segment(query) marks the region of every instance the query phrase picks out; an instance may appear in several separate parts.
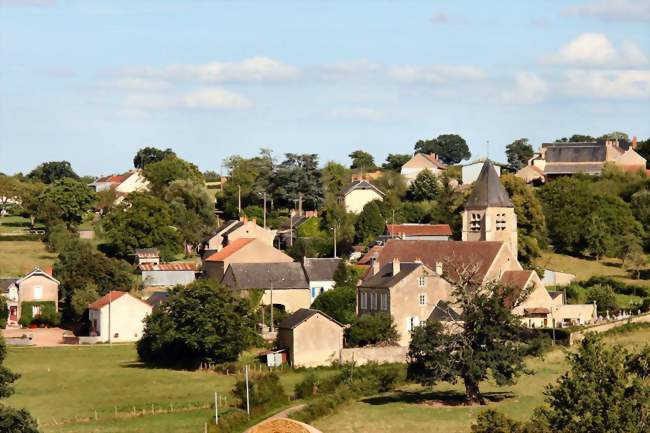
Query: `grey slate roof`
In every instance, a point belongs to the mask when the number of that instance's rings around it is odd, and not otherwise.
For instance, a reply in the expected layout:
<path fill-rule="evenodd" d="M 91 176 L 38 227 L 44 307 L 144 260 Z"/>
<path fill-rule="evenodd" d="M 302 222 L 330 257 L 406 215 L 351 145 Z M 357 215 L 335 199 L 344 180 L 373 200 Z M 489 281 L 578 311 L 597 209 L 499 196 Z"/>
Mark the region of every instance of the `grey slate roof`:
<path fill-rule="evenodd" d="M 491 161 L 487 160 L 484 164 L 478 178 L 475 183 L 472 192 L 465 205 L 465 209 L 481 209 L 487 207 L 514 207 L 514 206 L 501 182 L 497 173 Z"/>
<path fill-rule="evenodd" d="M 337 258 L 303 258 L 303 267 L 309 281 L 333 281 L 335 272 L 342 259 Z"/>
<path fill-rule="evenodd" d="M 548 163 L 560 162 L 572 163 L 579 162 L 604 162 L 606 159 L 606 146 L 597 144 L 583 143 L 583 145 L 566 145 L 562 144 L 547 147 L 545 157 Z"/>
<path fill-rule="evenodd" d="M 544 174 L 547 175 L 574 174 L 578 173 L 595 174 L 601 173 L 604 163 L 547 163 L 544 168 Z"/>
<path fill-rule="evenodd" d="M 15 283 L 19 279 L 17 278 L 0 278 L 0 292 L 5 293 L 7 293 L 10 286 Z"/>
<path fill-rule="evenodd" d="M 316 314 L 320 314 L 335 323 L 342 327 L 343 325 L 334 319 L 319 310 L 301 308 L 291 315 L 280 322 L 278 327 L 284 329 L 293 329 L 303 322 Z"/>
<path fill-rule="evenodd" d="M 353 191 L 357 189 L 366 190 L 370 189 L 373 190 L 382 196 L 386 195 L 371 183 L 365 180 L 358 180 L 354 181 L 343 190 L 342 195 L 346 195 Z"/>
<path fill-rule="evenodd" d="M 301 263 L 295 262 L 285 262 L 281 263 L 231 263 L 222 279 L 223 284 L 234 289 L 268 289 L 272 287 L 275 289 L 308 289 L 309 285 Z"/>
<path fill-rule="evenodd" d="M 462 320 L 461 315 L 456 312 L 453 308 L 451 308 L 447 302 L 440 300 L 436 305 L 429 316 L 428 320 L 445 321 L 455 321 Z"/>
<path fill-rule="evenodd" d="M 169 294 L 166 292 L 154 292 L 146 301 L 149 305 L 154 306 L 154 307 L 161 304 L 162 303 L 168 298 Z"/>
<path fill-rule="evenodd" d="M 394 286 L 416 269 L 423 264 L 420 263 L 408 262 L 400 263 L 400 271 L 397 275 L 393 275 L 392 271 L 393 265 L 391 261 L 380 268 L 379 272 L 364 279 L 359 287 L 368 288 L 389 288 Z"/>

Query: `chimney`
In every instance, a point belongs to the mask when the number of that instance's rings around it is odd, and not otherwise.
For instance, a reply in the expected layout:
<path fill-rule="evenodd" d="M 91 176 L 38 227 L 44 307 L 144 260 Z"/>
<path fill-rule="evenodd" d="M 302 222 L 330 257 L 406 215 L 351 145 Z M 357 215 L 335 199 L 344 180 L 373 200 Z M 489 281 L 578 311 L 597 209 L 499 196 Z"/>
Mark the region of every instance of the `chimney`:
<path fill-rule="evenodd" d="M 435 269 L 436 274 L 441 275 L 442 275 L 443 271 L 443 263 L 441 262 L 436 262 Z"/>
<path fill-rule="evenodd" d="M 637 137 L 635 136 L 632 137 L 631 146 L 630 144 L 631 149 L 636 150 L 637 148 Z"/>
<path fill-rule="evenodd" d="M 420 257 L 416 257 L 414 261 L 414 263 L 422 264 L 422 261 Z"/>
<path fill-rule="evenodd" d="M 47 266 L 49 267 L 46 267 L 45 271 L 48 275 L 53 276 L 53 267 L 51 266 Z"/>
<path fill-rule="evenodd" d="M 375 275 L 379 273 L 380 269 L 380 265 L 378 261 L 374 256 L 372 259 L 371 257 L 371 275 Z"/>
<path fill-rule="evenodd" d="M 399 259 L 396 257 L 395 257 L 392 262 L 392 275 L 394 276 L 400 273 L 401 268 Z"/>

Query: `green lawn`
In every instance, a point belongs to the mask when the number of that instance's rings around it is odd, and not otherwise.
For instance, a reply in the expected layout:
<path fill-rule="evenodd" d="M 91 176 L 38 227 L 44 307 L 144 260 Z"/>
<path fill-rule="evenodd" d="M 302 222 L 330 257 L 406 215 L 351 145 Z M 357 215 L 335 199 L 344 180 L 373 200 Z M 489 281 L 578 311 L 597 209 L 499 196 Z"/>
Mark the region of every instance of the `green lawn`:
<path fill-rule="evenodd" d="M 74 346 L 46 348 L 10 348 L 6 365 L 23 376 L 15 385 L 16 393 L 6 401 L 10 406 L 27 408 L 40 421 L 43 433 L 64 432 L 199 432 L 213 411 L 206 406 L 211 403 L 215 391 L 226 395 L 232 388 L 236 380 L 234 375 L 227 376 L 215 373 L 195 372 L 145 368 L 136 361 L 137 356 L 133 344 L 122 345 Z M 295 384 L 302 379 L 302 374 L 291 371 L 281 373 L 281 380 L 288 393 L 292 392 Z M 129 416 L 134 407 L 139 414 L 145 409 L 145 415 Z M 159 413 L 163 410 L 168 411 L 172 403 L 174 407 L 174 413 Z M 152 415 L 152 405 L 157 413 Z M 119 415 L 115 419 L 116 408 Z"/>
<path fill-rule="evenodd" d="M 325 433 L 363 433 L 367 432 L 386 433 L 408 432 L 413 433 L 443 432 L 448 433 L 469 433 L 471 425 L 478 413 L 486 409 L 485 407 L 441 406 L 440 401 L 451 401 L 462 392 L 462 384 L 454 385 L 439 385 L 430 390 L 415 386 L 404 387 L 397 392 L 383 396 L 365 399 L 342 407 L 336 414 L 316 421 L 314 425 Z M 523 420 L 528 419 L 534 409 L 543 403 L 543 390 L 547 384 L 554 383 L 557 378 L 567 367 L 564 355 L 565 349 L 557 349 L 545 356 L 545 360 L 532 360 L 528 365 L 535 370 L 535 375 L 522 377 L 515 386 L 499 388 L 491 384 L 486 384 L 481 387 L 483 392 L 494 392 L 501 401 L 489 403 L 489 407 L 494 408 L 516 419 Z M 632 333 L 609 337 L 607 341 L 616 342 L 631 347 L 637 347 L 650 341 L 650 329 L 643 329 Z"/>
<path fill-rule="evenodd" d="M 23 275 L 30 271 L 36 266 L 43 268 L 47 267 L 53 264 L 56 257 L 56 254 L 47 251 L 43 242 L 39 241 L 0 241 L 0 277 L 11 277 Z"/>
<path fill-rule="evenodd" d="M 25 234 L 30 227 L 31 223 L 29 218 L 23 218 L 25 217 L 11 215 L 0 218 L 0 234 Z"/>

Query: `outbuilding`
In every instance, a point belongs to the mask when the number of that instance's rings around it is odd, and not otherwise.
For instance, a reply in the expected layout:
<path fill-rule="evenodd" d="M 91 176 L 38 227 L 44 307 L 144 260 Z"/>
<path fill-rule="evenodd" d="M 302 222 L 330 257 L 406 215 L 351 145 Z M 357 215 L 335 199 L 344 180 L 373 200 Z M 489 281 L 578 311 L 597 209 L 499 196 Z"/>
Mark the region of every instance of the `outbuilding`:
<path fill-rule="evenodd" d="M 339 359 L 343 344 L 344 328 L 342 324 L 319 310 L 302 308 L 279 323 L 278 344 L 281 349 L 287 349 L 289 361 L 292 367 L 312 367 L 329 365 Z"/>
<path fill-rule="evenodd" d="M 126 342 L 137 341 L 142 337 L 144 326 L 144 320 L 151 312 L 153 307 L 147 303 L 133 296 L 126 292 L 118 291 L 111 291 L 93 303 L 89 305 L 89 317 L 91 324 L 91 335 L 95 334 L 100 342 Z"/>

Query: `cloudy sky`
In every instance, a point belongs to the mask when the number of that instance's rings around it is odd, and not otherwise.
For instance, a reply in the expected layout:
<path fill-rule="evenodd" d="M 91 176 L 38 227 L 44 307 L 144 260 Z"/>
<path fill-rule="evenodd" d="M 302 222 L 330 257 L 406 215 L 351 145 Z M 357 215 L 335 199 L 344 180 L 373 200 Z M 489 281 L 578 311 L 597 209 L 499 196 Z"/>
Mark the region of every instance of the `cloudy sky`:
<path fill-rule="evenodd" d="M 454 132 L 466 138 L 474 155 L 503 159 L 504 146 L 516 138 L 527 137 L 536 148 L 541 142 L 576 133 L 600 134 L 618 129 L 643 138 L 650 136 L 650 0 L 526 1 L 341 1 L 327 0 L 257 1 L 141 0 L 0 0 L 0 172 L 28 171 L 41 161 L 68 159 L 79 174 L 105 174 L 130 169 L 133 154 L 143 146 L 169 147 L 204 170 L 218 170 L 223 159 L 233 154 L 254 155 L 262 147 L 271 148 L 279 156 L 286 152 L 319 153 L 323 162 L 330 159 L 348 163 L 348 153 L 359 148 L 372 152 L 379 163 L 389 153 L 410 153 L 416 140 Z"/>

